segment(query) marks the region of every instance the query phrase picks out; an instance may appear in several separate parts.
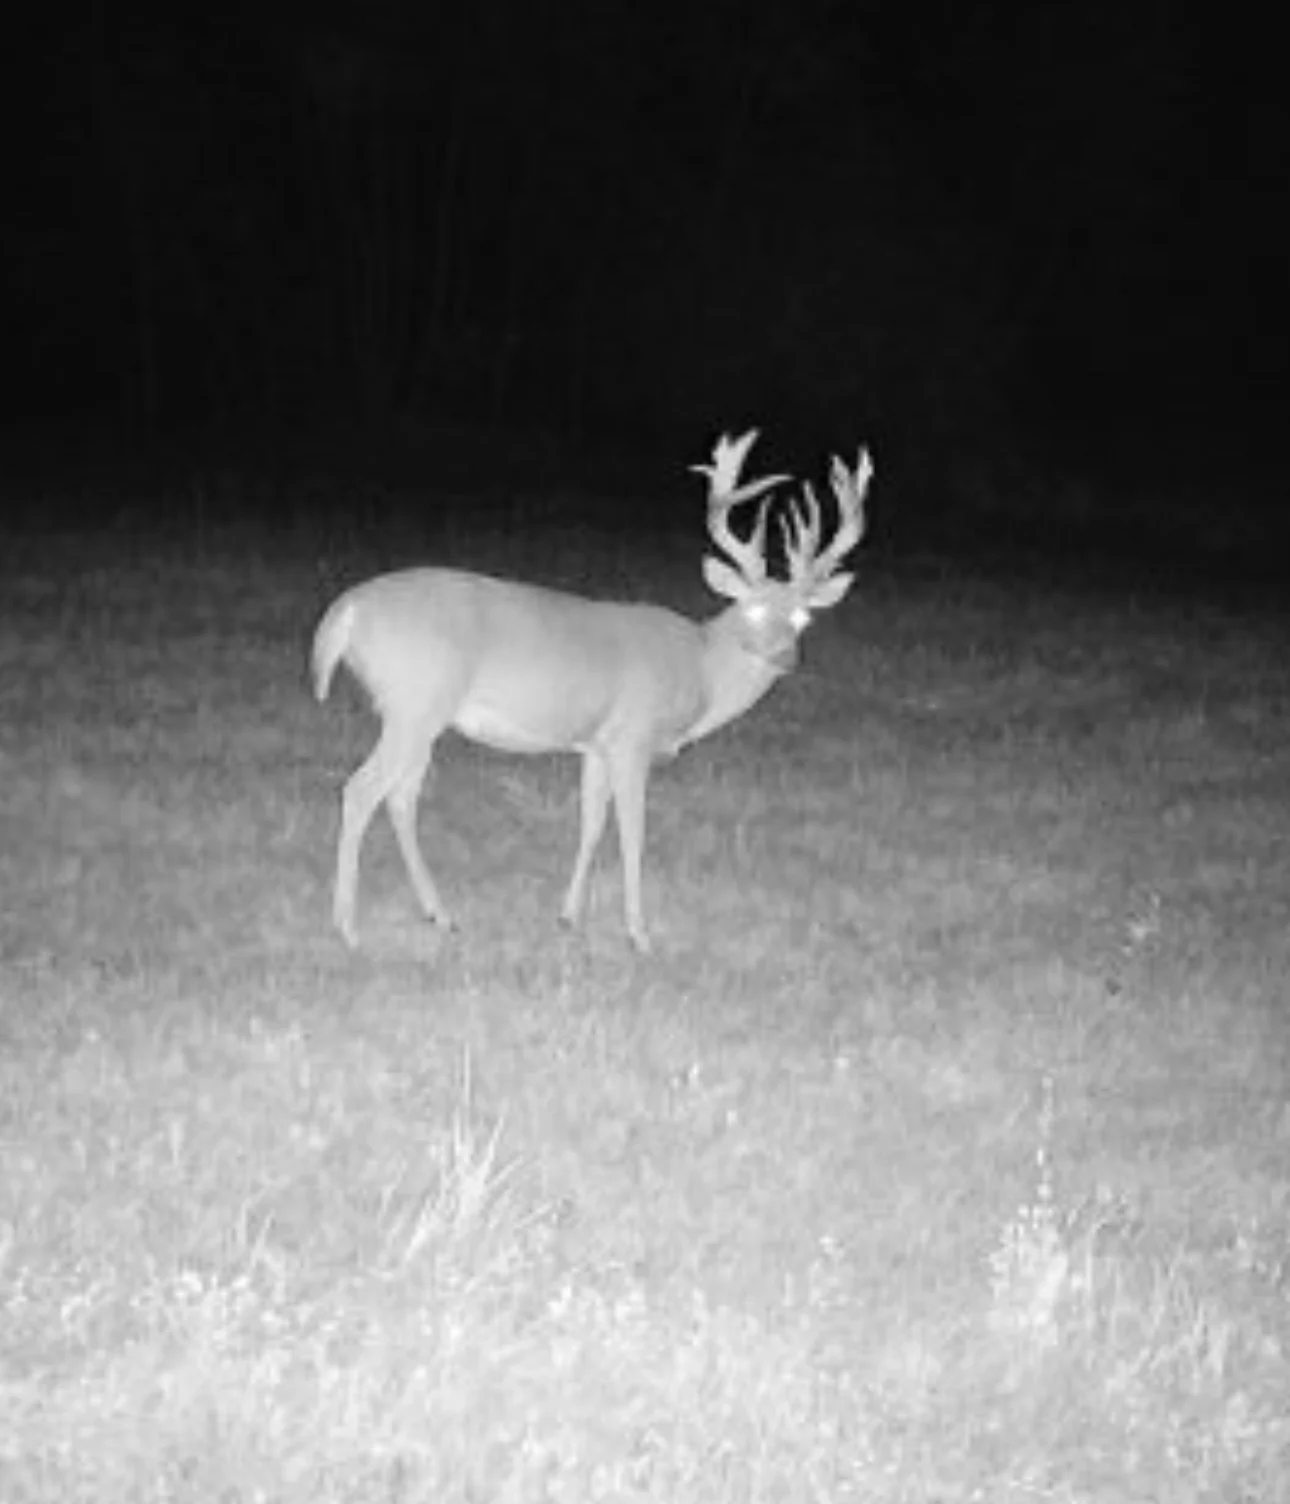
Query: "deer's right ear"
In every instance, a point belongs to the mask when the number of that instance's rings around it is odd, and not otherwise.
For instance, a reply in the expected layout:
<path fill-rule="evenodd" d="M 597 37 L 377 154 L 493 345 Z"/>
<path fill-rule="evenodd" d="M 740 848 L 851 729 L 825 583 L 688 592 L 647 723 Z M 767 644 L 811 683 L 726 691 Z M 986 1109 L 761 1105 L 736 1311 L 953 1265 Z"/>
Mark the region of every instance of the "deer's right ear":
<path fill-rule="evenodd" d="M 721 596 L 737 601 L 745 600 L 754 589 L 747 580 L 731 565 L 711 555 L 706 555 L 703 560 L 703 575 L 706 583 L 713 592 Z"/>
<path fill-rule="evenodd" d="M 809 598 L 809 606 L 812 611 L 823 610 L 835 605 L 846 595 L 856 577 L 850 571 L 832 575 L 822 581 L 811 590 Z"/>

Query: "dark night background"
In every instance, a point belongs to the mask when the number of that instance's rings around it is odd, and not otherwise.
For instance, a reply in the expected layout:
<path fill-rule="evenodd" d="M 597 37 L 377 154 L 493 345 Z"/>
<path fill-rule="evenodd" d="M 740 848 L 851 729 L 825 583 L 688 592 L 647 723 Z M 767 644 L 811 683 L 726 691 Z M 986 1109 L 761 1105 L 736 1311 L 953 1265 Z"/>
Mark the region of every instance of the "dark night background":
<path fill-rule="evenodd" d="M 678 478 L 719 429 L 760 424 L 799 472 L 865 439 L 878 454 L 887 522 L 896 532 L 987 515 L 1032 528 L 1071 511 L 1102 534 L 1120 530 L 1123 497 L 1137 497 L 1134 526 L 1197 547 L 1238 515 L 1260 539 L 1285 528 L 1281 465 L 1290 303 L 1286 91 L 1269 37 L 1205 29 L 1182 4 L 851 0 L 698 0 L 687 6 L 624 0 L 483 0 L 471 7 L 398 0 L 231 6 L 195 14 L 176 6 L 104 4 L 46 7 L 11 48 L 22 86 L 5 90 L 10 157 L 1 248 L 5 330 L 0 368 L 12 478 L 159 455 L 325 453 L 339 435 L 378 466 L 443 425 L 476 435 L 478 465 L 536 434 L 567 481 L 594 455 L 639 456 L 642 475 Z M 434 443 L 423 445 L 426 485 L 434 483 Z"/>

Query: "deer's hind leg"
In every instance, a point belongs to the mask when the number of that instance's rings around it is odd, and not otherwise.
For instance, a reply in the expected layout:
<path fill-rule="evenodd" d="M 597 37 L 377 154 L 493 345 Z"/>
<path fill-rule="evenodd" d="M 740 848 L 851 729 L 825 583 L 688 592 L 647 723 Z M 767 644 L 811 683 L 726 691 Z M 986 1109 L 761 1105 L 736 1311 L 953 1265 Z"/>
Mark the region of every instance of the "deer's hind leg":
<path fill-rule="evenodd" d="M 349 946 L 357 945 L 356 902 L 361 847 L 376 810 L 384 803 L 417 901 L 428 919 L 447 928 L 451 922 L 421 853 L 416 834 L 416 818 L 420 794 L 430 766 L 437 730 L 386 724 L 372 753 L 346 783 L 342 796 L 342 820 L 338 844 L 333 906 L 335 924 Z"/>

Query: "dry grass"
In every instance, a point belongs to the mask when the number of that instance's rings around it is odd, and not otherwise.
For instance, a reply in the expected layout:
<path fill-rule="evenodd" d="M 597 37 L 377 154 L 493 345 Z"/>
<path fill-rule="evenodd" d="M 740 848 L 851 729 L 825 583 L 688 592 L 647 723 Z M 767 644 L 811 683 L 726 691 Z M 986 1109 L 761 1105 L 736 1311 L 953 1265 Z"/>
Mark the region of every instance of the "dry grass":
<path fill-rule="evenodd" d="M 0 1038 L 0 1495 L 11 1501 L 962 1501 L 1275 1500 L 1290 1475 L 1290 939 L 1290 684 L 1283 623 L 1190 605 L 863 571 L 858 596 L 814 631 L 806 669 L 742 722 L 658 773 L 653 789 L 646 897 L 659 955 L 640 961 L 622 936 L 615 862 L 603 852 L 585 935 L 563 937 L 553 924 L 576 834 L 574 767 L 447 746 L 424 822 L 427 848 L 465 932 L 444 943 L 423 930 L 383 826 L 368 845 L 362 954 L 347 955 L 327 925 L 336 791 L 372 733 L 356 696 L 320 711 L 308 697 L 302 660 L 312 618 L 339 574 L 215 548 L 136 559 L 71 543 L 9 558 L 5 616 Z M 591 587 L 602 567 L 595 555 L 564 562 Z"/>

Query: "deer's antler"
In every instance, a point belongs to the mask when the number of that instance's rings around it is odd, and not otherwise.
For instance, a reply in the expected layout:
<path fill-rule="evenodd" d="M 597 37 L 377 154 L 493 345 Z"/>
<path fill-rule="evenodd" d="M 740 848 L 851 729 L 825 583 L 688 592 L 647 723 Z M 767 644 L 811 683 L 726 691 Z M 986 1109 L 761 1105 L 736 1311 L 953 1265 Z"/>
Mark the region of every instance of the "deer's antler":
<path fill-rule="evenodd" d="M 791 579 L 796 583 L 822 583 L 833 574 L 844 556 L 861 541 L 865 531 L 864 497 L 873 474 L 873 465 L 868 450 L 861 448 L 854 473 L 836 455 L 832 461 L 830 479 L 839 514 L 838 528 L 827 547 L 821 553 L 821 510 L 813 488 L 808 482 L 804 487 L 801 500 L 791 502 L 786 515 L 781 520 L 782 536 Z"/>
<path fill-rule="evenodd" d="M 741 540 L 730 530 L 729 513 L 736 505 L 759 496 L 791 478 L 783 475 L 770 476 L 739 485 L 739 478 L 744 461 L 760 433 L 755 428 L 736 438 L 723 434 L 714 447 L 712 464 L 696 464 L 690 468 L 709 479 L 708 531 L 713 542 L 729 557 L 748 582 L 759 583 L 766 578 L 765 537 L 768 499 L 762 503 L 748 540 Z"/>

